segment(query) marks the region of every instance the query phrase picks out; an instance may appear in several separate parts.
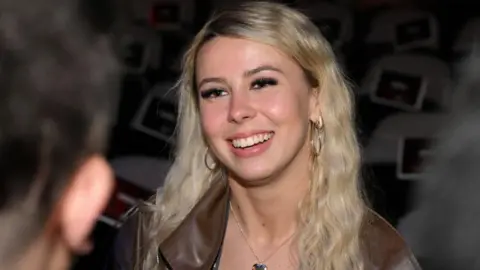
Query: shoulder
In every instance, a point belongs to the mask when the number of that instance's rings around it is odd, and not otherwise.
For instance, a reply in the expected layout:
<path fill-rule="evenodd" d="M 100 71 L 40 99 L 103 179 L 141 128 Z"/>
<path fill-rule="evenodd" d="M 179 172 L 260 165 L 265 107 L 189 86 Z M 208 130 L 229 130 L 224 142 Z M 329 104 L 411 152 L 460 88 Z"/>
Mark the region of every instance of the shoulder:
<path fill-rule="evenodd" d="M 138 226 L 138 207 L 133 207 L 126 216 L 122 225 L 119 230 L 114 243 L 113 252 L 113 269 L 118 270 L 128 270 L 133 269 L 133 257 L 134 253 L 135 239 L 137 234 Z"/>
<path fill-rule="evenodd" d="M 125 215 L 123 219 L 123 223 L 119 230 L 114 243 L 113 252 L 113 258 L 114 270 L 129 270 L 134 269 L 135 264 L 138 260 L 137 254 L 140 250 L 138 247 L 145 244 L 145 237 L 147 233 L 148 222 L 151 218 L 153 212 L 147 208 L 144 204 L 141 203 L 129 210 Z"/>
<path fill-rule="evenodd" d="M 395 229 L 383 218 L 372 210 L 368 210 L 366 216 L 364 224 L 361 232 L 362 244 L 367 261 L 372 269 L 387 270 L 414 270 L 421 269 L 405 241 Z"/>

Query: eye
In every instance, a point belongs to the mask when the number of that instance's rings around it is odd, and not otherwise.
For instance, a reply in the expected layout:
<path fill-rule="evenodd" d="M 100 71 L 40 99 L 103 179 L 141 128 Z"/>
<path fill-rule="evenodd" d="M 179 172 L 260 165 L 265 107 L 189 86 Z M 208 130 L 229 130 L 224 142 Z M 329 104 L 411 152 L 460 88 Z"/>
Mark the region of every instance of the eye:
<path fill-rule="evenodd" d="M 277 80 L 272 78 L 261 78 L 253 81 L 251 85 L 251 88 L 256 89 L 260 89 L 264 88 L 268 86 L 274 86 L 278 84 Z"/>
<path fill-rule="evenodd" d="M 220 89 L 211 89 L 207 90 L 201 91 L 201 95 L 200 93 L 201 98 L 206 99 L 211 99 L 218 98 L 218 97 L 226 95 L 228 93 L 224 90 Z"/>

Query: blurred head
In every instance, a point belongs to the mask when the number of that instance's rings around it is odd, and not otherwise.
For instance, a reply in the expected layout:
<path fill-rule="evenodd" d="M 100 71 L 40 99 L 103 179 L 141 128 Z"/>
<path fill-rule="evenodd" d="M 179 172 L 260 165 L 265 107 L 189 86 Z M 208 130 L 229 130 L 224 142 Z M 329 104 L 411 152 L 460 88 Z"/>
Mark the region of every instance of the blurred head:
<path fill-rule="evenodd" d="M 415 195 L 415 215 L 405 227 L 404 235 L 409 236 L 410 245 L 422 264 L 423 269 L 447 270 L 452 269 L 458 269 L 473 270 L 480 269 L 480 234 L 478 230 L 480 223 L 480 200 L 478 194 L 480 186 L 480 168 L 478 164 L 480 157 L 480 91 L 480 81 L 477 70 L 480 66 L 480 55 L 473 53 L 459 65 L 459 73 L 458 84 L 454 90 L 455 107 L 451 112 L 440 135 L 433 155 L 427 167 L 427 177 L 419 183 Z"/>
<path fill-rule="evenodd" d="M 82 253 L 89 249 L 88 236 L 109 198 L 112 187 L 111 171 L 102 156 L 111 112 L 115 105 L 116 64 L 111 54 L 106 40 L 91 33 L 77 16 L 76 2 L 61 0 L 16 1 L 0 0 L 0 174 L 2 178 L 0 185 L 0 269 L 68 269 L 71 252 Z"/>
<path fill-rule="evenodd" d="M 304 15 L 281 4 L 256 1 L 217 13 L 196 36 L 184 58 L 182 76 L 178 85 L 180 96 L 179 132 L 177 157 L 164 186 L 162 196 L 157 200 L 161 213 L 158 223 L 154 223 L 156 236 L 160 227 L 160 235 L 165 236 L 177 226 L 208 187 L 225 172 L 243 185 L 255 185 L 267 183 L 284 170 L 295 171 L 309 178 L 310 189 L 299 210 L 300 235 L 299 240 L 301 269 L 358 269 L 362 263 L 359 247 L 358 236 L 364 209 L 358 186 L 359 150 L 353 126 L 351 93 L 338 66 L 331 48 L 311 21 Z M 258 143 L 258 147 L 247 147 Z"/>

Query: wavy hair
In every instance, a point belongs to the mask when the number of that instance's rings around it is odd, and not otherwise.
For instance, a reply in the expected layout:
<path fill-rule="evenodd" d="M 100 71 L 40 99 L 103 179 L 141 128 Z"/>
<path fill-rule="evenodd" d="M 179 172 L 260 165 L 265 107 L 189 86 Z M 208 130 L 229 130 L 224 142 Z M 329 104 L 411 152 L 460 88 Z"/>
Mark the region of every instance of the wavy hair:
<path fill-rule="evenodd" d="M 183 59 L 183 71 L 177 85 L 179 93 L 179 109 L 177 149 L 174 163 L 167 177 L 162 193 L 157 196 L 156 203 L 147 207 L 154 213 L 143 226 L 147 233 L 146 238 L 154 240 L 145 251 L 145 260 L 141 262 L 139 269 L 153 269 L 158 245 L 175 229 L 191 210 L 196 203 L 220 175 L 222 171 L 211 171 L 205 166 L 204 158 L 207 148 L 201 129 L 198 105 L 198 96 L 195 84 L 195 64 L 197 53 L 206 42 L 218 36 L 233 37 L 251 40 L 276 47 L 297 61 L 308 77 L 314 79 L 319 91 L 317 94 L 323 120 L 323 131 L 313 140 L 322 140 L 321 154 L 312 158 L 312 169 L 309 193 L 299 206 L 299 223 L 298 250 L 300 269 L 322 269 L 326 270 L 363 269 L 363 256 L 360 239 L 365 207 L 359 183 L 359 174 L 360 152 L 354 128 L 353 109 L 353 99 L 348 85 L 337 63 L 331 47 L 315 25 L 303 14 L 281 4 L 257 1 L 243 4 L 215 14 L 197 34 Z"/>

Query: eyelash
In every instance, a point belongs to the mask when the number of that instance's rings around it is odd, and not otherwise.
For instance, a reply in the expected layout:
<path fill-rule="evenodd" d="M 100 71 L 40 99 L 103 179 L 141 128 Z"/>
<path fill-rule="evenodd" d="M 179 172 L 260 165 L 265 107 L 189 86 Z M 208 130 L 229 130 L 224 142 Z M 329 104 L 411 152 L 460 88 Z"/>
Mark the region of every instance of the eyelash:
<path fill-rule="evenodd" d="M 272 78 L 261 78 L 254 80 L 251 84 L 251 88 L 256 90 L 264 88 L 268 86 L 274 86 L 278 84 L 278 81 Z M 225 90 L 217 88 L 211 88 L 213 89 L 206 90 L 201 92 L 200 96 L 204 99 L 213 99 L 225 95 Z"/>
<path fill-rule="evenodd" d="M 215 89 L 211 89 L 200 92 L 202 93 L 200 94 L 203 99 L 210 99 L 217 98 L 221 96 L 225 93 L 225 90 L 219 89 L 213 88 Z"/>
<path fill-rule="evenodd" d="M 274 86 L 278 84 L 277 80 L 276 80 L 272 78 L 258 78 L 260 79 L 256 79 L 253 83 L 252 81 L 251 87 L 254 89 L 260 89 L 253 86 L 257 85 L 263 85 L 259 88 L 263 88 L 267 86 Z"/>

